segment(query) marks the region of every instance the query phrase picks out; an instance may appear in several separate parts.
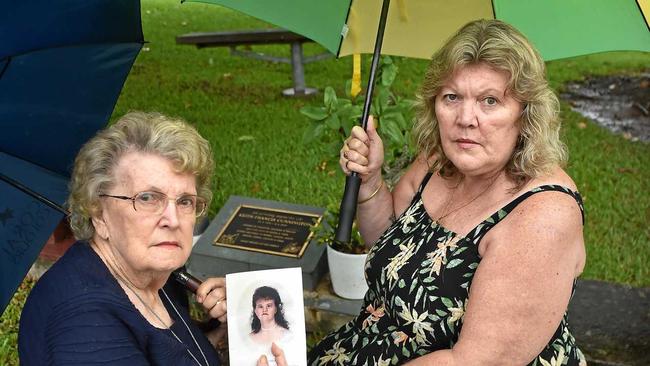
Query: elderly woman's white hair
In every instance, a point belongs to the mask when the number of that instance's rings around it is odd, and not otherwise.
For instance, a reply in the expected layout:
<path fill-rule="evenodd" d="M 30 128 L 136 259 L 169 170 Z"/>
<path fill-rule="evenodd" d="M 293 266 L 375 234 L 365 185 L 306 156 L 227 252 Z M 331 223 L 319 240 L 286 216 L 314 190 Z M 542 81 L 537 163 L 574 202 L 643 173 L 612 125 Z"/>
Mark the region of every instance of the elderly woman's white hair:
<path fill-rule="evenodd" d="M 67 203 L 70 225 L 77 240 L 88 240 L 94 235 L 95 229 L 92 224 L 91 217 L 98 214 L 101 209 L 99 202 L 99 194 L 110 189 L 114 182 L 113 170 L 119 160 L 125 153 L 134 151 L 159 155 L 171 161 L 178 172 L 193 174 L 196 178 L 197 194 L 209 204 L 212 197 L 210 186 L 214 163 L 208 141 L 201 137 L 195 128 L 180 119 L 170 118 L 158 113 L 131 112 L 125 115 L 114 124 L 98 133 L 82 147 L 75 160 L 74 167 L 69 187 L 70 193 Z"/>

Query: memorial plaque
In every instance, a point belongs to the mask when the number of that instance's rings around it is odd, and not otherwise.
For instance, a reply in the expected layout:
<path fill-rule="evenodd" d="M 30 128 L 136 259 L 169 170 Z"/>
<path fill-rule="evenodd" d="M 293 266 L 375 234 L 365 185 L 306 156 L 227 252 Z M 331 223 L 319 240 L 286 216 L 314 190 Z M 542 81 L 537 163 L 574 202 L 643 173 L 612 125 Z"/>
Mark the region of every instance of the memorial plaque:
<path fill-rule="evenodd" d="M 324 253 L 327 246 L 318 244 L 310 234 L 309 226 L 325 212 L 324 208 L 284 202 L 265 200 L 239 196 L 231 196 L 220 210 L 197 240 L 188 263 L 189 272 L 200 278 L 223 276 L 233 273 L 268 269 L 300 267 L 302 270 L 304 290 L 312 290 L 327 270 L 327 257 Z"/>
<path fill-rule="evenodd" d="M 321 216 L 316 214 L 297 211 L 272 209 L 265 207 L 246 205 L 240 205 L 229 218 L 225 226 L 215 238 L 214 245 L 296 258 L 300 258 L 309 244 L 312 235 L 309 227 L 320 222 Z"/>

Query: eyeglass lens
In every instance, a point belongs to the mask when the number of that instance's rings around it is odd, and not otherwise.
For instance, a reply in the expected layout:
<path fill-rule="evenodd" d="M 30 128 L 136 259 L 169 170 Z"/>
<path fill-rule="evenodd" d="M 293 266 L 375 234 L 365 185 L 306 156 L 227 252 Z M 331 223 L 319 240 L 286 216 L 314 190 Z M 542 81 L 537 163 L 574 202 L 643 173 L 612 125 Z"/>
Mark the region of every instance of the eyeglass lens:
<path fill-rule="evenodd" d="M 203 214 L 206 205 L 203 199 L 194 195 L 184 195 L 177 198 L 169 198 L 166 194 L 159 192 L 140 192 L 134 196 L 133 202 L 135 211 L 142 211 L 160 213 L 165 209 L 167 202 L 171 200 L 175 202 L 176 207 L 179 212 L 186 214 L 192 214 L 199 216 Z"/>

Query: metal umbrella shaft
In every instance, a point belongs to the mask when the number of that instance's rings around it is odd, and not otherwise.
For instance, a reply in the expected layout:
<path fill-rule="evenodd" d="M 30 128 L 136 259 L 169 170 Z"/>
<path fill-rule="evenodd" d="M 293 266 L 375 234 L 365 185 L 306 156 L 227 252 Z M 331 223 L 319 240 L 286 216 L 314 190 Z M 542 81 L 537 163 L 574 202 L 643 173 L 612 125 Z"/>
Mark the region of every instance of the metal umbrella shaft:
<path fill-rule="evenodd" d="M 64 215 L 68 215 L 68 212 L 60 205 L 56 203 L 44 196 L 33 190 L 21 183 L 1 173 L 0 174 L 0 180 L 4 181 L 10 185 L 16 188 L 30 196 L 38 200 L 48 206 L 64 214 Z"/>
<path fill-rule="evenodd" d="M 344 191 L 339 210 L 339 220 L 337 229 L 335 235 L 335 241 L 342 243 L 347 243 L 350 241 L 353 222 L 356 214 L 357 202 L 361 179 L 357 172 L 352 172 L 346 179 Z M 379 61 L 384 33 L 390 2 L 390 0 L 383 0 L 383 1 L 371 66 L 370 72 L 361 121 L 361 125 L 366 131 L 368 122 L 374 87 L 376 73 Z"/>

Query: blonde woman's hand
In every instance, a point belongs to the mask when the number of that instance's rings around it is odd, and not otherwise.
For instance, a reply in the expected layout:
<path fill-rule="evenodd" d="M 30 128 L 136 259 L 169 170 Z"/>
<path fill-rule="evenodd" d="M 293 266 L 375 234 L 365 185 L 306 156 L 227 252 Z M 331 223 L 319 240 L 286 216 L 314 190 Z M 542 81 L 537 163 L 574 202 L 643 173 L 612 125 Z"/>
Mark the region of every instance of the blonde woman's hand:
<path fill-rule="evenodd" d="M 196 301 L 202 305 L 204 309 L 209 315 L 211 318 L 215 318 L 222 322 L 227 322 L 226 282 L 224 277 L 207 278 L 198 288 L 196 294 Z"/>
<path fill-rule="evenodd" d="M 381 169 L 384 159 L 384 152 L 383 143 L 376 130 L 376 127 L 373 116 L 369 116 L 367 132 L 361 126 L 354 126 L 340 151 L 340 158 L 339 162 L 342 170 L 347 176 L 356 171 L 360 176 L 363 183 L 369 183 L 376 185 L 381 178 Z"/>

